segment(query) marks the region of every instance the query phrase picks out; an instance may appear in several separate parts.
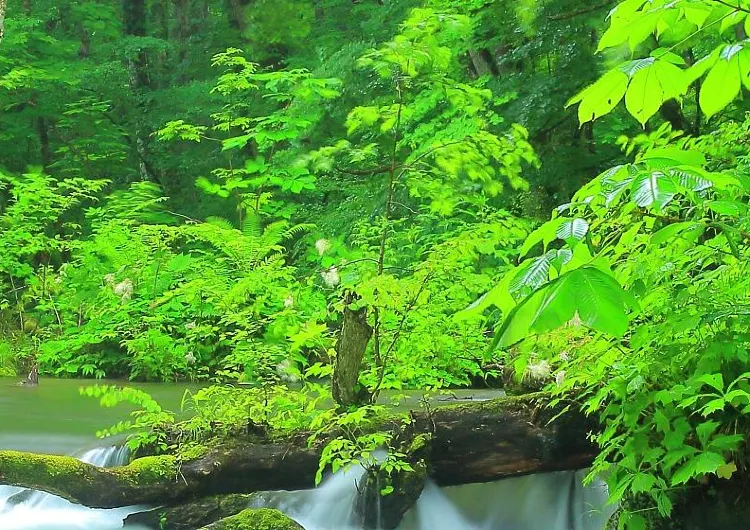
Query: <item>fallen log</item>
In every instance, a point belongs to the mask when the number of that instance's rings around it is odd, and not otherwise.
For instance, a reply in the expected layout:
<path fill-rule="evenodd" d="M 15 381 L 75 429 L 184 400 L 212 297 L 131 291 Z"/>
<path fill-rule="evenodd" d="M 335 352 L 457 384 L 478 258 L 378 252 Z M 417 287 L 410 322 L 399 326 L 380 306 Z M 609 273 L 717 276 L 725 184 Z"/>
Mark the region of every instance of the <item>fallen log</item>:
<path fill-rule="evenodd" d="M 124 527 L 136 527 L 162 528 L 170 530 L 194 530 L 199 527 L 203 527 L 235 515 L 245 510 L 257 500 L 254 494 L 232 494 L 228 495 L 208 497 L 194 500 L 178 505 L 154 508 L 144 512 L 140 512 L 129 515 L 124 521 Z"/>
<path fill-rule="evenodd" d="M 96 508 L 110 508 L 137 504 L 154 505 L 175 504 L 186 500 L 217 495 L 273 490 L 312 489 L 322 446 L 308 447 L 304 434 L 279 440 L 259 442 L 248 439 L 233 439 L 210 449 L 202 457 L 183 462 L 170 455 L 140 458 L 123 467 L 104 469 L 71 458 L 0 450 L 0 484 L 35 489 L 58 495 L 73 502 Z M 556 411 L 543 406 L 549 396 L 534 395 L 439 407 L 426 411 L 412 412 L 411 436 L 421 433 L 430 434 L 431 440 L 426 456 L 429 476 L 441 486 L 493 481 L 509 476 L 584 468 L 590 464 L 597 452 L 586 436 L 592 425 L 578 413 L 570 412 L 554 419 Z M 400 422 L 394 417 L 383 419 L 379 426 L 384 430 L 399 428 Z"/>

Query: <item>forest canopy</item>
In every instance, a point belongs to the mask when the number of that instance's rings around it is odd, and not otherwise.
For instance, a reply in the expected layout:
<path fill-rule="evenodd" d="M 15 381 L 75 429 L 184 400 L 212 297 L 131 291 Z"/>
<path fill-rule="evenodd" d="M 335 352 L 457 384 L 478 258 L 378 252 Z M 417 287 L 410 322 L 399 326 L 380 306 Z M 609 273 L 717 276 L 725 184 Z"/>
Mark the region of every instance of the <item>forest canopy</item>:
<path fill-rule="evenodd" d="M 139 391 L 99 385 L 84 391 L 111 403 L 128 399 L 143 409 L 111 432 L 132 429 L 132 443 L 169 450 L 176 424 L 190 440 L 247 429 L 248 421 L 281 430 L 364 424 L 384 392 L 494 386 L 513 392 L 546 389 L 558 404 L 591 414 L 602 428 L 591 435 L 601 450 L 591 474 L 606 474 L 612 500 L 625 507 L 617 524 L 637 530 L 669 516 L 691 486 L 730 480 L 747 469 L 746 414 L 750 412 L 748 154 L 750 127 L 744 96 L 750 88 L 750 4 L 745 0 L 628 0 L 594 3 L 581 0 L 81 0 L 0 0 L 0 375 L 28 374 L 142 381 L 199 381 L 207 386 L 192 398 L 197 414 L 185 424 Z M 338 467 L 390 441 L 363 428 L 328 446 L 320 465 Z M 391 474 L 410 470 L 398 452 L 383 464 Z M 321 411 L 332 398 L 339 408 Z M 242 392 L 226 383 L 249 385 Z"/>

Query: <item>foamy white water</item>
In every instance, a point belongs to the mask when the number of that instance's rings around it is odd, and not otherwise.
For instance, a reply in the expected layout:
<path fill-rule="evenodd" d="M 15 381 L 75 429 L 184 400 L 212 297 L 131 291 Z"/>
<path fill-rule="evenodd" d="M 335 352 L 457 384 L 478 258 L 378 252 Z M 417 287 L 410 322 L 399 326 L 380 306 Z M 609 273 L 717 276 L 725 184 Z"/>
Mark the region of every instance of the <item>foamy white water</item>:
<path fill-rule="evenodd" d="M 122 528 L 123 519 L 132 513 L 140 510 L 136 507 L 122 508 L 108 510 L 91 509 L 71 503 L 61 498 L 49 494 L 16 488 L 0 487 L 0 529 L 5 530 L 112 530 Z M 93 449 L 76 456 L 82 461 L 102 467 L 108 467 L 126 464 L 128 456 L 127 448 L 107 447 Z"/>
<path fill-rule="evenodd" d="M 607 494 L 605 485 L 600 483 L 584 487 L 582 481 L 586 471 L 532 475 L 484 484 L 475 484 L 446 488 L 440 488 L 432 482 L 427 483 L 417 503 L 406 515 L 398 530 L 602 530 L 611 511 L 606 505 Z M 329 477 L 317 490 L 294 492 L 267 492 L 258 505 L 278 508 L 297 521 L 307 530 L 358 530 L 354 520 L 354 510 L 358 484 L 365 473 L 358 467 Z"/>

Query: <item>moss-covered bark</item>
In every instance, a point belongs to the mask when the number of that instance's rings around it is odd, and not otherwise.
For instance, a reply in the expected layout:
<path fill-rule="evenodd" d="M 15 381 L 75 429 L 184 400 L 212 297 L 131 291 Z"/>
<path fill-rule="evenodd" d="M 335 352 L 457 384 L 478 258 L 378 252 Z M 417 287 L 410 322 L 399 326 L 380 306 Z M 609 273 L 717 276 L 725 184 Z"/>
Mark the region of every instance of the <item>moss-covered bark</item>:
<path fill-rule="evenodd" d="M 251 506 L 255 498 L 254 494 L 232 494 L 230 495 L 213 496 L 190 501 L 178 505 L 161 507 L 131 515 L 126 518 L 124 523 L 125 527 L 134 526 L 156 528 L 163 530 L 191 530 L 208 525 L 217 521 L 237 514 Z"/>
<path fill-rule="evenodd" d="M 127 466 L 108 469 L 99 468 L 70 457 L 33 454 L 14 451 L 0 451 L 0 484 L 41 490 L 94 508 L 105 508 L 152 502 L 163 495 L 165 484 L 169 484 L 172 490 L 171 495 L 179 496 L 187 488 L 177 480 L 178 468 L 175 457 L 171 456 L 148 457 L 136 460 Z"/>
<path fill-rule="evenodd" d="M 0 483 L 45 491 L 91 507 L 106 508 L 137 504 L 170 505 L 208 496 L 271 490 L 313 488 L 322 446 L 308 447 L 305 432 L 293 437 L 263 441 L 244 439 L 225 441 L 192 459 L 179 460 L 171 456 L 146 457 L 120 468 L 101 469 L 68 457 L 37 455 L 8 451 L 0 452 Z M 425 455 L 429 476 L 440 485 L 448 485 L 492 481 L 505 477 L 531 473 L 584 468 L 590 464 L 596 451 L 585 436 L 591 425 L 577 414 L 568 413 L 550 423 L 556 411 L 544 408 L 546 395 L 536 395 L 441 407 L 428 411 L 413 412 L 409 436 L 411 440 L 421 440 L 418 434 L 429 434 L 431 440 Z M 386 417 L 378 424 L 381 430 L 399 429 L 401 424 L 395 417 Z"/>
<path fill-rule="evenodd" d="M 223 519 L 199 530 L 304 530 L 304 528 L 287 516 L 277 510 L 269 509 L 247 509 L 234 516 Z"/>

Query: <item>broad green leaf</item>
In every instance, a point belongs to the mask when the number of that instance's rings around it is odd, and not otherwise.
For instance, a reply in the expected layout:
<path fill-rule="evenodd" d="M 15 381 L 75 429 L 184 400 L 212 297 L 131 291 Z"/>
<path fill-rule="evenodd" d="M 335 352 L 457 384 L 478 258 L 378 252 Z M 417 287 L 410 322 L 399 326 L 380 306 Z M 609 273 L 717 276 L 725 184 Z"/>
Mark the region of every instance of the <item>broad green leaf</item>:
<path fill-rule="evenodd" d="M 723 50 L 719 59 L 708 73 L 701 87 L 699 102 L 701 109 L 706 116 L 712 117 L 727 106 L 739 95 L 741 84 L 740 62 L 738 53 L 730 45 Z"/>
<path fill-rule="evenodd" d="M 628 309 L 635 307 L 635 302 L 610 275 L 595 267 L 585 266 L 562 275 L 531 295 L 514 309 L 497 332 L 494 343 L 504 347 L 510 346 L 533 334 L 543 333 L 571 322 L 576 322 L 596 330 L 619 337 L 625 333 L 629 324 Z"/>
<path fill-rule="evenodd" d="M 527 266 L 519 272 L 510 284 L 509 288 L 511 293 L 519 291 L 526 288 L 536 289 L 548 281 L 550 269 L 554 257 L 550 257 L 548 253 L 543 254 L 543 255 L 528 261 Z"/>
<path fill-rule="evenodd" d="M 708 18 L 711 15 L 712 9 L 704 5 L 696 4 L 694 5 L 687 5 L 683 7 L 683 12 L 686 19 L 691 23 L 695 25 L 698 29 L 702 28 Z"/>
<path fill-rule="evenodd" d="M 595 120 L 611 112 L 625 96 L 629 80 L 629 76 L 620 69 L 614 69 L 608 72 L 597 81 L 572 98 L 565 107 L 579 103 L 578 114 L 580 124 Z"/>
<path fill-rule="evenodd" d="M 635 180 L 631 191 L 633 199 L 637 206 L 645 208 L 654 207 L 657 209 L 663 209 L 674 197 L 677 191 L 675 185 L 669 177 L 660 171 L 654 171 L 652 172 L 639 175 Z"/>
<path fill-rule="evenodd" d="M 630 114 L 634 117 L 643 125 L 658 111 L 665 100 L 665 94 L 657 77 L 654 66 L 641 69 L 634 74 L 628 87 L 625 99 L 626 108 Z"/>
<path fill-rule="evenodd" d="M 575 218 L 567 221 L 561 224 L 556 230 L 556 234 L 559 239 L 570 242 L 571 240 L 580 241 L 584 239 L 589 230 L 589 225 L 587 221 L 580 218 Z"/>
<path fill-rule="evenodd" d="M 696 428 L 696 432 L 700 443 L 703 448 L 707 446 L 710 438 L 716 431 L 719 427 L 721 423 L 714 421 L 706 421 L 699 424 Z"/>
<path fill-rule="evenodd" d="M 245 147 L 249 141 L 253 138 L 253 134 L 248 134 L 235 137 L 228 138 L 222 142 L 222 151 L 225 151 L 233 149 L 240 149 Z"/>
<path fill-rule="evenodd" d="M 747 205 L 743 202 L 730 200 L 713 200 L 705 203 L 710 210 L 720 215 L 735 217 L 746 214 L 748 209 Z"/>
<path fill-rule="evenodd" d="M 705 226 L 700 223 L 694 222 L 680 222 L 670 224 L 662 228 L 653 234 L 650 240 L 651 244 L 658 245 L 672 240 L 679 235 L 683 238 L 690 241 L 693 240 L 702 233 Z M 685 232 L 690 234 L 688 236 L 684 236 Z"/>
<path fill-rule="evenodd" d="M 650 491 L 656 484 L 657 480 L 655 476 L 650 474 L 644 473 L 637 473 L 635 477 L 631 486 L 631 491 L 635 494 L 642 493 L 646 493 Z"/>
<path fill-rule="evenodd" d="M 706 158 L 704 154 L 699 151 L 681 149 L 673 147 L 650 149 L 638 158 L 639 160 L 649 162 L 649 167 L 657 168 L 664 165 L 670 166 L 679 165 L 702 167 L 706 165 Z"/>
<path fill-rule="evenodd" d="M 705 374 L 698 377 L 694 380 L 698 383 L 701 383 L 709 386 L 719 392 L 724 392 L 724 381 L 722 373 L 713 373 L 711 374 Z"/>
<path fill-rule="evenodd" d="M 545 250 L 548 245 L 557 238 L 557 231 L 558 227 L 570 218 L 560 217 L 546 222 L 533 231 L 526 239 L 520 250 L 520 257 L 522 258 L 538 244 L 543 243 Z"/>

